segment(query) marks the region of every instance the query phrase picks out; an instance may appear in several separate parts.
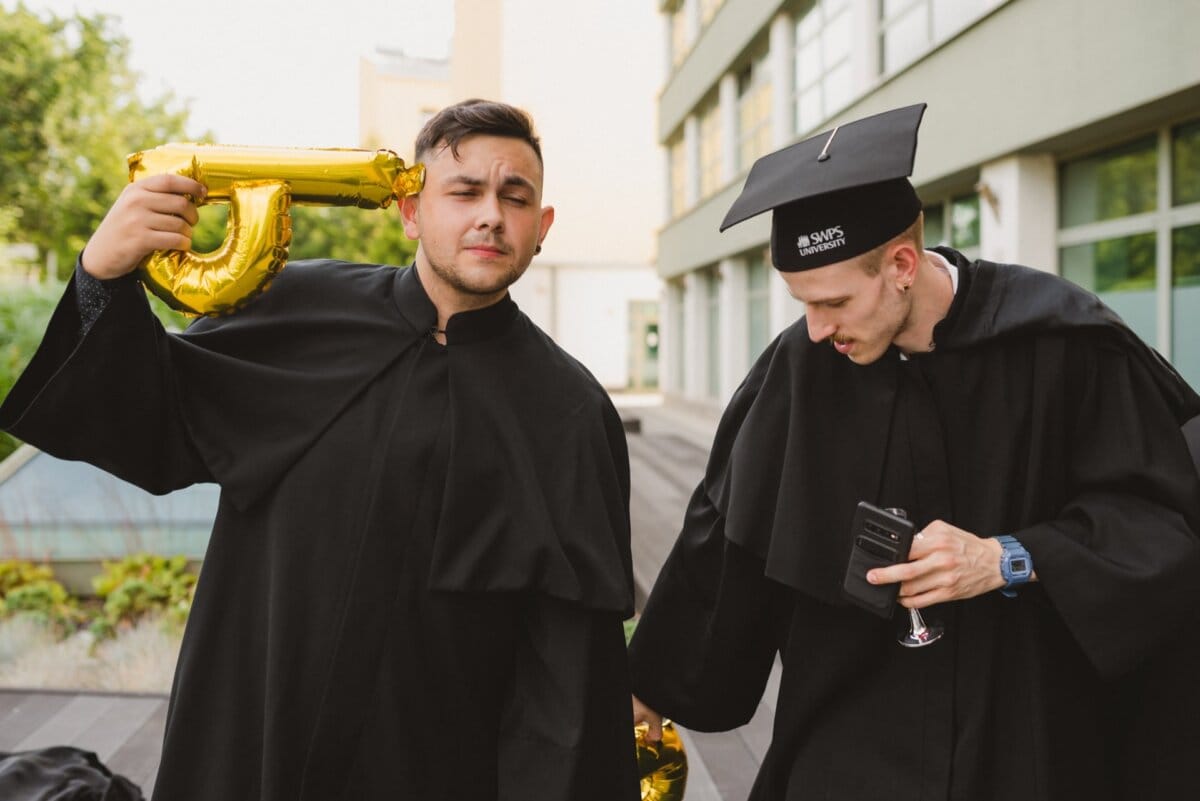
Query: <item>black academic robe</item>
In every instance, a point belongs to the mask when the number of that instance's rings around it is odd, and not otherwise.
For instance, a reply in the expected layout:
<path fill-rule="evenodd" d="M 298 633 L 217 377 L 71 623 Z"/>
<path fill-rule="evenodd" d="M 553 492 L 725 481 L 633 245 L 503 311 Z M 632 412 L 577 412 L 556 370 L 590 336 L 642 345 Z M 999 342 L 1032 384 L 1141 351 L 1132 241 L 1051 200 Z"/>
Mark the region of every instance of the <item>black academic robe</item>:
<path fill-rule="evenodd" d="M 182 336 L 163 333 L 134 280 L 115 282 L 109 304 L 82 338 L 74 288 L 70 285 L 33 360 L 0 409 L 0 426 L 59 457 L 89 461 L 155 493 L 214 480 L 223 490 L 178 663 L 154 799 L 166 801 L 330 801 L 334 799 L 631 799 L 637 786 L 622 625 L 633 604 L 628 522 L 628 463 L 621 423 L 602 388 L 506 298 L 491 307 L 452 316 L 443 347 L 430 335 L 437 316 L 413 269 L 320 262 L 292 262 L 263 296 L 232 317 L 196 321 Z"/>
<path fill-rule="evenodd" d="M 634 690 L 648 705 L 690 728 L 723 731 L 751 718 L 777 653 L 783 666 L 772 739 L 750 798 L 837 801 L 1021 801 L 1200 798 L 1200 617 L 1200 483 L 1179 427 L 1200 411 L 1200 398 L 1091 295 L 1049 275 L 1016 266 L 974 262 L 945 249 L 960 268 L 960 287 L 947 317 L 935 328 L 935 350 L 903 362 L 894 350 L 873 365 L 856 366 L 824 343 L 811 343 L 803 318 L 772 343 L 738 389 L 720 424 L 705 477 L 692 498 L 680 536 L 649 597 L 629 651 Z M 938 517 L 980 536 L 1013 534 L 1030 550 L 1039 579 L 1008 599 L 995 592 L 925 610 L 926 618 L 945 625 L 945 639 L 921 649 L 905 649 L 895 642 L 908 614 L 884 620 L 848 603 L 840 590 L 850 550 L 850 522 L 858 500 L 905 509 L 920 527 Z"/>

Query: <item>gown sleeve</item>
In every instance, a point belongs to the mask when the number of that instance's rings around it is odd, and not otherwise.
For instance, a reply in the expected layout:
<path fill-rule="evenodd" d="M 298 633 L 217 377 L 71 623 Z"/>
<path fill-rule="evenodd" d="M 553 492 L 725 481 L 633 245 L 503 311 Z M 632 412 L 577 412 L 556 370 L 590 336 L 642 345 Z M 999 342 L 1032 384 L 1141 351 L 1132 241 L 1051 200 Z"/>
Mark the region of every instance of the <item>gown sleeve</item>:
<path fill-rule="evenodd" d="M 1057 517 L 1012 533 L 1030 551 L 1038 577 L 1050 599 L 1096 668 L 1105 676 L 1116 677 L 1139 665 L 1180 631 L 1195 624 L 1200 603 L 1200 481 L 1177 422 L 1143 364 L 1124 349 L 1104 343 L 1096 346 L 1075 342 L 1068 363 L 1079 394 L 1072 429 L 1061 433 L 1069 458 L 1065 470 L 1065 505 Z"/>
<path fill-rule="evenodd" d="M 651 708 L 691 729 L 702 731 L 728 730 L 748 722 L 756 710 L 791 615 L 785 588 L 765 577 L 763 560 L 725 537 L 723 520 L 701 484 L 691 498 L 681 533 L 654 585 L 629 647 L 633 693 Z"/>
<path fill-rule="evenodd" d="M 150 309 L 142 287 L 132 276 L 103 283 L 109 298 L 102 308 L 81 315 L 76 277 L 70 281 L 34 357 L 0 407 L 0 428 L 58 458 L 88 462 L 153 493 L 161 494 L 195 483 L 213 480 L 195 448 L 183 419 L 177 384 L 173 379 L 168 335 Z"/>

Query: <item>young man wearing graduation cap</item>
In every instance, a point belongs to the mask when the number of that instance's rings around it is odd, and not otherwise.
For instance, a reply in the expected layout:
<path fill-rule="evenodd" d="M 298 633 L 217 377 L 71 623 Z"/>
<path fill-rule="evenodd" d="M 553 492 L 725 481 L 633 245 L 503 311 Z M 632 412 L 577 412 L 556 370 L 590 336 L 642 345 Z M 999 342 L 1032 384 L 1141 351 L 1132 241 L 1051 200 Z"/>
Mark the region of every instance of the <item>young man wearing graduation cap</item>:
<path fill-rule="evenodd" d="M 782 667 L 772 736 L 751 799 L 1006 801 L 1200 797 L 1200 694 L 1194 679 L 1200 672 L 1200 480 L 1179 427 L 1200 412 L 1200 397 L 1091 294 L 1043 271 L 967 259 L 949 248 L 924 249 L 920 204 L 909 182 L 923 104 L 852 122 L 758 160 L 721 228 L 772 210 L 771 257 L 807 314 L 769 345 L 732 398 L 718 429 L 705 477 L 692 496 L 681 534 L 652 591 L 631 646 L 635 718 L 658 724 L 659 713 L 695 730 L 725 730 L 744 724 L 754 712 L 778 653 Z M 859 502 L 875 505 L 916 525 L 910 551 L 892 566 L 858 567 L 862 529 L 854 529 Z M 898 605 L 877 614 L 858 602 L 855 586 L 897 591 Z M 923 648 L 910 636 L 908 609 L 917 609 L 942 637 Z"/>
<path fill-rule="evenodd" d="M 638 787 L 622 619 L 632 611 L 627 455 L 621 423 L 602 386 L 517 309 L 506 290 L 523 273 L 550 228 L 554 211 L 542 202 L 543 162 L 529 115 L 504 103 L 465 101 L 434 114 L 417 137 L 416 156 L 427 167 L 424 188 L 399 209 L 407 232 L 420 241 L 414 264 L 401 268 L 320 260 L 291 262 L 263 295 L 229 317 L 199 320 L 180 336 L 163 332 L 131 270 L 155 248 L 187 248 L 200 184 L 178 175 L 155 176 L 128 186 L 89 242 L 35 357 L 0 409 L 0 426 L 60 457 L 89 461 L 155 493 L 206 480 L 221 484 L 221 500 L 179 658 L 154 798 L 166 801 L 367 801 L 375 799 L 634 801 Z"/>

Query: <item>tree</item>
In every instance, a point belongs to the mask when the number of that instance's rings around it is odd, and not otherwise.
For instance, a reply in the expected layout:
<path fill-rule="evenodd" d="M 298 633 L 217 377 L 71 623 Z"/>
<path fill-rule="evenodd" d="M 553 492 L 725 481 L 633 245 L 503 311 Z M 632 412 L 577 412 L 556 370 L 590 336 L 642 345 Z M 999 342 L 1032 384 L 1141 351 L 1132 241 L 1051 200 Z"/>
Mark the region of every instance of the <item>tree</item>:
<path fill-rule="evenodd" d="M 128 179 L 127 154 L 165 142 L 185 138 L 186 108 L 173 108 L 170 94 L 147 104 L 136 95 L 137 75 L 128 64 L 129 41 L 115 28 L 114 18 L 106 15 L 41 18 L 19 4 L 14 11 L 0 10 L 0 85 L 5 87 L 5 100 L 0 105 L 0 207 L 16 217 L 18 230 L 11 235 L 37 245 L 42 255 L 55 252 L 60 276 L 68 275 L 74 258 Z"/>
<path fill-rule="evenodd" d="M 396 204 L 392 204 L 385 210 L 364 210 L 351 207 L 293 206 L 290 212 L 292 219 L 292 241 L 289 251 L 289 260 L 316 258 L 332 258 L 346 261 L 403 265 L 412 262 L 417 243 L 405 237 Z M 227 205 L 201 207 L 201 220 L 194 233 L 192 248 L 200 253 L 215 250 L 226 236 Z"/>

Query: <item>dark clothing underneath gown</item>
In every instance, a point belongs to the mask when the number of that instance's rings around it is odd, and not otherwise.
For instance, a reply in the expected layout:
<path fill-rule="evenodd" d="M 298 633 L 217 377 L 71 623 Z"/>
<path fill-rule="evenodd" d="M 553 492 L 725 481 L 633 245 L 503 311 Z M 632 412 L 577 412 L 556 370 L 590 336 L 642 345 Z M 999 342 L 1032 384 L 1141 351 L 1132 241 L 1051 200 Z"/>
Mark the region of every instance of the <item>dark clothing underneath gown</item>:
<path fill-rule="evenodd" d="M 12 753 L 0 753 L 0 799 L 7 801 L 143 801 L 143 796 L 139 788 L 123 776 L 115 775 L 99 762 L 95 754 L 71 747 L 57 746 L 31 751 Z"/>
<path fill-rule="evenodd" d="M 81 338 L 73 287 L 69 287 L 37 355 L 0 410 L 0 425 L 52 454 L 89 461 L 155 492 L 215 479 L 222 494 L 176 673 L 155 797 L 161 801 L 321 801 L 371 799 L 633 799 L 637 786 L 622 625 L 633 601 L 627 518 L 628 464 L 620 422 L 599 384 L 520 313 L 511 300 L 450 318 L 444 347 L 429 334 L 437 316 L 414 271 L 370 265 L 295 262 L 250 306 L 229 318 L 197 321 L 182 336 L 165 335 L 151 318 L 141 288 L 130 281 L 114 287 L 108 305 Z"/>
<path fill-rule="evenodd" d="M 706 476 L 692 498 L 680 536 L 647 602 L 630 649 L 633 691 L 650 706 L 688 727 L 718 731 L 741 725 L 752 716 L 777 653 L 783 666 L 772 739 L 750 797 L 755 801 L 1061 801 L 1200 797 L 1200 686 L 1200 484 L 1179 427 L 1200 410 L 1195 395 L 1097 309 L 1093 325 L 1063 324 L 1082 292 L 1011 266 L 966 263 L 959 260 L 961 286 L 949 316 L 935 332 L 936 350 L 904 361 L 894 351 L 873 365 L 858 366 L 808 338 L 804 320 L 780 336 L 747 377 L 721 423 Z M 981 536 L 1012 534 L 1030 550 L 1040 582 L 1022 586 L 1012 600 L 994 592 L 924 610 L 927 618 L 946 626 L 943 641 L 911 650 L 896 643 L 907 614 L 884 620 L 840 598 L 854 508 L 859 500 L 905 509 L 919 527 L 939 518 Z M 1048 324 L 1025 325 L 1038 302 L 1053 310 Z M 977 334 L 1007 313 L 1019 321 Z"/>

